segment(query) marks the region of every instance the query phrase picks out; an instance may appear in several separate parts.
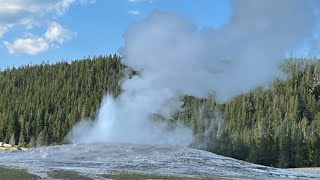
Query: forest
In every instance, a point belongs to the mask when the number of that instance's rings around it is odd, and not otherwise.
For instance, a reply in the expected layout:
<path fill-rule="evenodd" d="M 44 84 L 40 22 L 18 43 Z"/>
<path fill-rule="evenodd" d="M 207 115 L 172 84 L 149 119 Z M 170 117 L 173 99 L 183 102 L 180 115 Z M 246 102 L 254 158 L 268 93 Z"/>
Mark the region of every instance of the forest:
<path fill-rule="evenodd" d="M 196 138 L 193 147 L 207 150 L 219 154 L 263 165 L 278 167 L 297 167 L 320 166 L 320 59 L 289 58 L 285 60 L 281 67 L 287 78 L 274 79 L 270 87 L 258 87 L 247 93 L 239 95 L 227 102 L 222 103 L 216 101 L 213 93 L 204 98 L 197 98 L 190 96 L 181 97 L 183 101 L 182 109 L 174 114 L 171 121 L 179 121 L 192 129 Z M 80 59 L 69 62 L 63 61 L 54 64 L 44 63 L 36 65 L 26 65 L 15 68 L 8 68 L 0 71 L 0 141 L 30 147 L 59 144 L 64 143 L 65 136 L 74 125 L 82 118 L 94 118 L 104 95 L 111 94 L 116 97 L 121 93 L 120 83 L 124 76 L 127 67 L 122 64 L 120 55 L 114 54 Z M 132 71 L 132 75 L 139 73 Z"/>

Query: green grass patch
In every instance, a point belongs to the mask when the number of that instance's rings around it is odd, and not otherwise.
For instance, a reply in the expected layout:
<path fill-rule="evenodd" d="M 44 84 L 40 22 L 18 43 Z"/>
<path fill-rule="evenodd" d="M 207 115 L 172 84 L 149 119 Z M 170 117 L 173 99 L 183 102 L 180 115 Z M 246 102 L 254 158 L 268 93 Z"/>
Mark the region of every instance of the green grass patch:
<path fill-rule="evenodd" d="M 34 180 L 41 179 L 40 177 L 29 173 L 25 170 L 21 169 L 17 169 L 1 166 L 0 167 L 0 179 L 3 180 L 23 179 Z"/>
<path fill-rule="evenodd" d="M 230 178 L 218 177 L 220 176 L 206 177 L 190 177 L 184 176 L 168 175 L 152 174 L 148 173 L 130 172 L 125 171 L 117 172 L 119 171 L 115 172 L 112 172 L 108 174 L 94 174 L 96 175 L 104 178 L 111 179 L 122 179 L 124 180 L 128 179 L 136 180 L 149 179 L 158 180 L 162 179 L 167 180 L 226 180 Z M 38 176 L 33 174 L 28 173 L 26 170 L 22 169 L 15 169 L 10 167 L 0 166 L 0 179 L 3 180 L 22 179 L 33 180 L 37 180 L 42 178 Z M 80 173 L 75 171 L 59 170 L 54 170 L 47 172 L 49 178 L 63 180 L 92 180 L 92 178 L 85 176 Z"/>
<path fill-rule="evenodd" d="M 100 175 L 103 177 L 109 179 L 131 179 L 135 180 L 146 179 L 161 180 L 159 179 L 172 180 L 222 180 L 222 179 L 224 180 L 228 178 L 216 177 L 188 177 L 184 176 L 166 175 L 153 174 L 145 173 L 125 172 L 117 172 L 115 173 Z"/>
<path fill-rule="evenodd" d="M 48 176 L 51 178 L 65 180 L 93 180 L 90 178 L 82 175 L 78 172 L 73 171 L 59 170 L 54 170 L 49 172 L 48 171 Z"/>

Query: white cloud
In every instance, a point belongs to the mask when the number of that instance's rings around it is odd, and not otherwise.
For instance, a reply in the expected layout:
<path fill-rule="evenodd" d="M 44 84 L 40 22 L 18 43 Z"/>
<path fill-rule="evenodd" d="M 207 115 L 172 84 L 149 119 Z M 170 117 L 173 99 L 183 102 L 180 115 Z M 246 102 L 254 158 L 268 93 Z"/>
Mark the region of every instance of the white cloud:
<path fill-rule="evenodd" d="M 0 38 L 3 38 L 5 34 L 10 30 L 19 27 L 23 27 L 28 31 L 24 34 L 29 34 L 29 36 L 25 36 L 21 35 L 20 37 L 10 41 L 7 40 L 3 41 L 4 46 L 7 48 L 10 54 L 22 54 L 35 55 L 47 51 L 51 47 L 57 47 L 67 41 L 73 38 L 76 34 L 64 28 L 59 24 L 55 22 L 50 23 L 46 31 L 43 35 L 34 35 L 29 31 L 36 26 L 41 27 L 45 23 L 54 19 L 58 16 L 62 16 L 71 6 L 76 4 L 81 5 L 93 4 L 97 0 L 0 0 Z"/>
<path fill-rule="evenodd" d="M 11 43 L 7 41 L 4 41 L 4 45 L 6 46 L 10 54 L 22 53 L 30 55 L 35 55 L 37 54 L 45 51 L 48 50 L 49 45 L 48 44 L 43 38 L 27 38 L 25 39 L 18 39 Z"/>
<path fill-rule="evenodd" d="M 38 26 L 44 23 L 53 19 L 58 16 L 62 16 L 69 8 L 71 5 L 78 4 L 82 5 L 93 4 L 97 0 L 0 0 L 0 27 L 7 27 L 9 26 L 13 28 L 16 26 L 21 26 L 27 29 L 32 29 L 36 25 Z M 0 33 L 5 31 L 2 29 L 0 29 Z M 7 32 L 9 29 L 6 29 Z"/>
<path fill-rule="evenodd" d="M 53 42 L 59 42 L 57 43 L 62 44 L 66 41 L 71 39 L 75 34 L 76 33 L 71 32 L 71 31 L 64 28 L 59 24 L 55 22 L 51 22 L 53 23 L 50 23 L 48 28 L 44 36 L 48 42 L 52 43 Z"/>
<path fill-rule="evenodd" d="M 29 33 L 26 34 L 27 38 L 19 38 L 13 41 L 14 42 L 3 41 L 3 42 L 5 46 L 8 50 L 10 54 L 21 54 L 36 55 L 43 52 L 47 51 L 49 48 L 49 46 L 53 47 L 57 47 L 67 41 L 71 39 L 76 33 L 70 31 L 70 30 L 66 29 L 59 24 L 55 22 L 51 22 L 43 36 L 44 37 L 34 37 L 34 35 Z"/>
<path fill-rule="evenodd" d="M 62 15 L 70 6 L 71 5 L 77 1 L 75 0 L 10 0 L 12 1 L 4 0 L 0 0 L 0 24 L 19 24 L 24 21 L 30 21 L 30 19 L 37 19 L 47 14 L 51 14 Z"/>
<path fill-rule="evenodd" d="M 139 15 L 140 13 L 140 11 L 136 10 L 135 10 L 128 11 L 128 14 L 133 15 Z"/>

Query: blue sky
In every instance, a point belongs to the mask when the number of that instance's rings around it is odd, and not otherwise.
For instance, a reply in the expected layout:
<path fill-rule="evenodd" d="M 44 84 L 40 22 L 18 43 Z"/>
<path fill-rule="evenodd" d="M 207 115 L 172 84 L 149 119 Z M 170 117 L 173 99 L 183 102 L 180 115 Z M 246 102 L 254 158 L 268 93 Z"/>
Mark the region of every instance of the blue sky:
<path fill-rule="evenodd" d="M 0 68 L 3 69 L 7 67 L 18 66 L 25 64 L 37 64 L 43 61 L 52 63 L 57 61 L 78 59 L 89 56 L 111 54 L 116 53 L 119 48 L 123 45 L 123 35 L 130 24 L 142 20 L 150 13 L 155 10 L 180 14 L 192 20 L 199 28 L 208 27 L 218 27 L 228 21 L 231 13 L 229 1 L 225 0 L 19 0 L 12 2 L 8 0 L 0 0 Z"/>

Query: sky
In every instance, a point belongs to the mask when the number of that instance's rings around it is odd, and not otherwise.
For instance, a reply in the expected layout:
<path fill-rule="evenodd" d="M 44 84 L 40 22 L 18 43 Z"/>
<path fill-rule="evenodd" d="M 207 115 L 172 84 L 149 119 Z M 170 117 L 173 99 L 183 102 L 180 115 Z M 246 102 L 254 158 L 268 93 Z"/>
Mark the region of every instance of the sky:
<path fill-rule="evenodd" d="M 58 61 L 65 60 L 69 61 L 86 57 L 118 53 L 119 48 L 124 45 L 124 40 L 123 36 L 129 26 L 136 22 L 141 21 L 154 11 L 166 12 L 180 14 L 191 20 L 201 29 L 209 27 L 216 28 L 228 22 L 231 15 L 231 10 L 229 1 L 225 0 L 0 0 L 0 68 L 15 67 L 28 64 L 38 64 L 42 62 L 54 63 Z"/>

